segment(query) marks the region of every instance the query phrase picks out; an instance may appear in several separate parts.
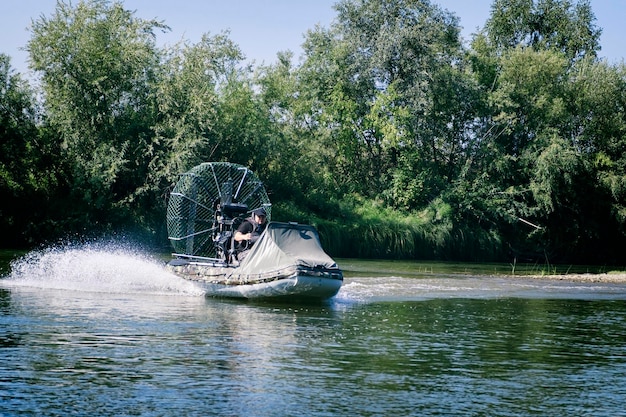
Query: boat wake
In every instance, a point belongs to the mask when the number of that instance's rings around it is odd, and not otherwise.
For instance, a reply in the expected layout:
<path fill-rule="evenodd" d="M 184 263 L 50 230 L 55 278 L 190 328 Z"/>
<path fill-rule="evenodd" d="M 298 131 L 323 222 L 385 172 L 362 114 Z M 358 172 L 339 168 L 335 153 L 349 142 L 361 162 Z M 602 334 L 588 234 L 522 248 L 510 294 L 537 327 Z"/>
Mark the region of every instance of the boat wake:
<path fill-rule="evenodd" d="M 626 296 L 626 284 L 559 281 L 517 277 L 519 278 L 488 276 L 453 275 L 442 274 L 431 278 L 408 278 L 395 276 L 381 277 L 362 277 L 346 278 L 342 288 L 337 296 L 337 300 L 362 302 L 383 301 L 420 301 L 444 298 L 462 298 L 483 299 L 506 298 L 559 299 L 616 299 L 623 300 Z"/>
<path fill-rule="evenodd" d="M 11 272 L 6 276 L 0 278 L 0 287 L 18 287 L 96 293 L 156 295 L 195 297 L 205 296 L 205 290 L 193 282 L 184 279 L 167 271 L 164 266 L 164 261 L 132 247 L 113 243 L 93 243 L 82 245 L 70 245 L 31 252 L 11 263 Z M 622 299 L 626 297 L 626 284 L 573 282 L 530 279 L 469 276 L 440 275 L 429 278 L 405 278 L 396 276 L 374 277 L 369 276 L 348 278 L 332 302 L 337 305 L 383 301 L 419 301 L 437 298 L 501 298 L 505 297 L 542 298 Z"/>
<path fill-rule="evenodd" d="M 105 293 L 123 293 L 159 295 L 198 296 L 204 295 L 204 291 L 193 283 L 184 280 L 166 271 L 162 262 L 147 254 L 128 248 L 121 247 L 110 244 L 86 244 L 88 245 L 58 247 L 32 252 L 12 262 L 10 274 L 4 279 L 0 279 L 0 286 L 17 286 L 49 289 Z"/>

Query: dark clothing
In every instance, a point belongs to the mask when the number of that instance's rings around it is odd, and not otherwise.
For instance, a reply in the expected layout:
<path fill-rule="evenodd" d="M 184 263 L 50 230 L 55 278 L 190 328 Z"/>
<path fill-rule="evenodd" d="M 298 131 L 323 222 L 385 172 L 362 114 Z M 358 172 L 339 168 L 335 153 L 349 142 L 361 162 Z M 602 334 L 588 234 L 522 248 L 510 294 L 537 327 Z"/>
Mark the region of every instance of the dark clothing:
<path fill-rule="evenodd" d="M 267 222 L 260 224 L 255 221 L 253 217 L 249 217 L 244 220 L 237 229 L 237 231 L 243 234 L 252 233 L 252 238 L 248 241 L 242 241 L 238 243 L 237 248 L 239 252 L 250 249 L 254 243 L 255 243 L 266 228 Z"/>

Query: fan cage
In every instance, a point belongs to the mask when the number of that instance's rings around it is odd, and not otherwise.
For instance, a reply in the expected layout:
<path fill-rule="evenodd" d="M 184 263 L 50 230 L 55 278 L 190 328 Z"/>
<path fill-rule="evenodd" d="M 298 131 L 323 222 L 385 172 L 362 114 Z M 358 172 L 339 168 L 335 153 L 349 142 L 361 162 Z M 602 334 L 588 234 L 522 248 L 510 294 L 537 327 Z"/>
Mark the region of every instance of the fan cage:
<path fill-rule="evenodd" d="M 253 172 L 242 165 L 224 162 L 208 162 L 199 165 L 182 174 L 170 195 L 167 212 L 167 227 L 169 239 L 176 253 L 192 256 L 212 258 L 224 260 L 228 257 L 226 251 L 233 233 L 239 223 L 255 209 L 263 207 L 267 214 L 267 221 L 271 220 L 271 204 L 263 184 Z"/>

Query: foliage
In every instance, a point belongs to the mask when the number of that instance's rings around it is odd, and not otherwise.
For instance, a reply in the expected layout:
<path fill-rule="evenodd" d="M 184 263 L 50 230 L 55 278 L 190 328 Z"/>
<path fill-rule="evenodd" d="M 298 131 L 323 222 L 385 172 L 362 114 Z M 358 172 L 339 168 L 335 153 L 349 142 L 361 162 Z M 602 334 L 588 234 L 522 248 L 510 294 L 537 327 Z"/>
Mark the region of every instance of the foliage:
<path fill-rule="evenodd" d="M 36 118 L 33 93 L 19 75 L 14 74 L 10 65 L 10 57 L 1 53 L 0 58 L 0 186 L 5 197 L 2 201 L 7 201 L 10 195 L 21 192 L 27 187 L 36 187 L 37 183 L 33 183 L 32 172 L 25 172 L 19 168 L 28 166 L 28 160 L 23 159 L 32 157 L 33 137 L 36 132 L 35 119 Z"/>
<path fill-rule="evenodd" d="M 229 161 L 249 166 L 264 180 L 274 205 L 274 219 L 316 224 L 326 249 L 335 256 L 434 259 L 622 263 L 626 237 L 626 66 L 598 61 L 600 29 L 588 1 L 558 0 L 495 0 L 489 18 L 467 47 L 462 46 L 458 17 L 427 0 L 340 0 L 335 6 L 336 18 L 329 28 L 317 26 L 306 33 L 299 65 L 289 51 L 278 53 L 276 63 L 252 68 L 228 33 L 205 34 L 197 45 L 184 41 L 167 48 L 156 47 L 155 32 L 169 30 L 163 22 L 138 19 L 118 1 L 83 0 L 74 5 L 60 1 L 52 15 L 35 20 L 28 48 L 33 69 L 41 76 L 41 91 L 35 90 L 10 70 L 8 57 L 0 56 L 0 191 L 3 199 L 1 229 L 33 240 L 67 231 L 138 229 L 163 242 L 164 214 L 168 191 L 180 173 L 203 161 Z M 29 217 L 24 209 L 30 199 L 46 202 Z"/>
<path fill-rule="evenodd" d="M 150 146 L 153 136 L 150 130 L 154 107 L 150 89 L 153 84 L 159 57 L 155 47 L 154 30 L 167 28 L 162 23 L 138 19 L 120 3 L 97 0 L 80 1 L 75 7 L 68 3 L 58 2 L 56 10 L 50 18 L 43 17 L 32 23 L 33 36 L 27 45 L 33 69 L 40 72 L 47 114 L 50 124 L 57 132 L 70 164 L 71 199 L 76 203 L 74 212 L 67 213 L 77 218 L 77 227 L 82 223 L 110 223 L 111 215 L 118 214 L 114 222 L 119 223 L 132 212 L 133 192 L 143 184 L 147 171 L 144 150 Z"/>
<path fill-rule="evenodd" d="M 328 168 L 330 177 L 340 177 L 343 184 L 337 192 L 358 192 L 372 198 L 389 189 L 389 181 L 395 178 L 396 184 L 403 176 L 394 174 L 398 161 L 419 159 L 419 166 L 431 165 L 433 172 L 445 174 L 451 165 L 449 149 L 454 148 L 462 138 L 462 133 L 457 133 L 453 112 L 458 109 L 444 108 L 443 99 L 451 98 L 455 88 L 445 89 L 444 84 L 461 85 L 458 79 L 461 69 L 450 69 L 460 58 L 459 30 L 456 18 L 425 1 L 394 1 L 343 2 L 337 3 L 338 21 L 329 31 L 318 28 L 310 33 L 305 42 L 305 60 L 300 71 L 302 82 L 299 93 L 309 104 L 309 118 L 313 120 L 325 147 L 330 147 L 337 152 Z M 438 184 L 424 184 L 436 194 L 439 188 Z M 442 91 L 451 91 L 447 96 L 437 94 Z M 390 190 L 392 203 L 395 192 Z M 439 117 L 423 117 L 427 114 Z"/>
<path fill-rule="evenodd" d="M 42 118 L 39 107 L 36 102 L 35 91 L 29 87 L 28 83 L 12 70 L 9 56 L 0 53 L 0 245 L 31 245 L 42 239 L 49 238 L 54 227 L 53 211 L 49 210 L 49 205 L 56 205 L 59 194 L 65 190 L 63 176 L 61 170 L 64 165 L 62 153 Z"/>
<path fill-rule="evenodd" d="M 540 226 L 530 227 L 526 239 L 531 244 L 524 244 L 522 234 L 514 238 L 515 230 L 500 223 L 499 228 L 511 242 L 517 241 L 516 247 L 529 246 L 555 257 L 578 251 L 588 259 L 620 259 L 614 248 L 620 239 L 600 227 L 594 219 L 600 217 L 611 218 L 608 207 L 613 206 L 606 198 L 607 192 L 595 184 L 596 173 L 594 163 L 607 135 L 602 129 L 612 132 L 613 137 L 623 137 L 620 130 L 624 122 L 619 90 L 610 87 L 610 96 L 604 95 L 602 104 L 597 101 L 596 91 L 606 91 L 609 83 L 588 79 L 589 74 L 602 74 L 615 84 L 620 78 L 620 69 L 595 60 L 600 30 L 593 25 L 594 18 L 586 1 L 574 6 L 568 1 L 517 2 L 504 0 L 494 3 L 492 15 L 484 31 L 474 38 L 471 62 L 478 81 L 482 83 L 491 109 L 490 123 L 497 134 L 491 138 L 487 137 L 480 148 L 488 150 L 492 164 L 478 171 L 482 175 L 491 171 L 490 179 L 500 178 L 491 182 L 499 192 L 505 192 L 513 198 L 507 204 L 521 221 Z M 601 114 L 611 114 L 610 120 Z"/>
<path fill-rule="evenodd" d="M 600 49 L 599 40 L 602 31 L 595 24 L 595 18 L 588 0 L 577 1 L 567 0 L 494 0 L 492 7 L 492 13 L 485 26 L 487 36 L 495 47 L 502 52 L 522 46 L 529 47 L 535 50 L 545 50 L 549 49 L 559 51 L 572 60 L 576 60 L 586 57 L 596 58 L 596 54 Z"/>

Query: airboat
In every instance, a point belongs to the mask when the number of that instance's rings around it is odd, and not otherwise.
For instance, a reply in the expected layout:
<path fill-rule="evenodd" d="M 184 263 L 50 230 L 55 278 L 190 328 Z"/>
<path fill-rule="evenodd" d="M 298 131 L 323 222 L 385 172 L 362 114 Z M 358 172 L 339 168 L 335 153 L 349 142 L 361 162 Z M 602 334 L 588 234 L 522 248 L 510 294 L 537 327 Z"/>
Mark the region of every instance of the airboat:
<path fill-rule="evenodd" d="M 253 171 L 239 164 L 224 162 L 205 162 L 182 174 L 170 195 L 167 210 L 167 230 L 174 252 L 166 267 L 171 272 L 202 287 L 207 296 L 233 298 L 297 300 L 324 300 L 336 295 L 343 283 L 343 273 L 334 260 L 323 250 L 317 230 L 311 225 L 288 222 L 272 222 L 270 200 L 263 184 Z M 240 261 L 234 239 L 234 233 L 248 215 L 259 208 L 263 208 L 267 216 L 267 227 L 245 257 Z"/>

